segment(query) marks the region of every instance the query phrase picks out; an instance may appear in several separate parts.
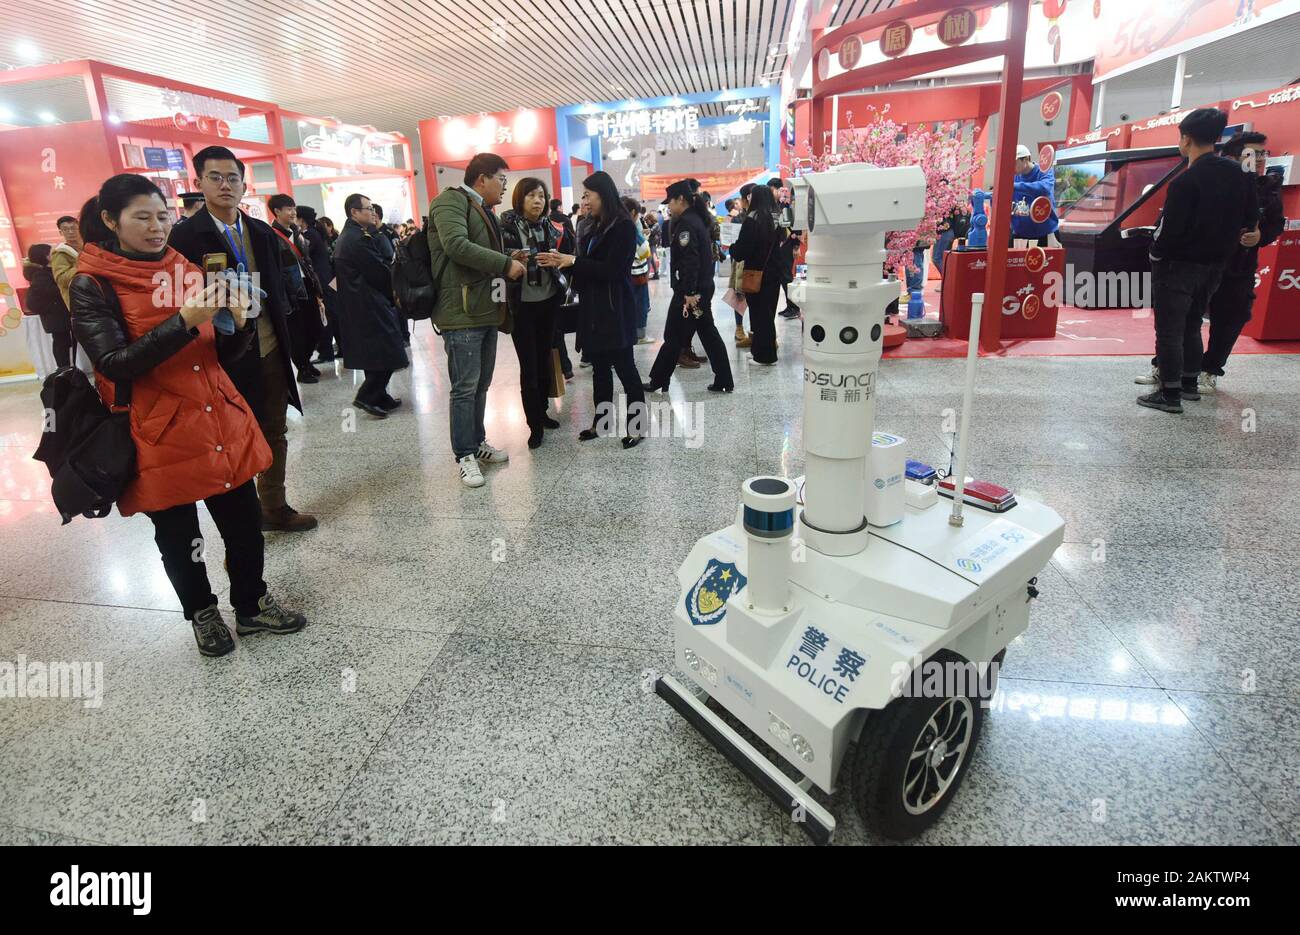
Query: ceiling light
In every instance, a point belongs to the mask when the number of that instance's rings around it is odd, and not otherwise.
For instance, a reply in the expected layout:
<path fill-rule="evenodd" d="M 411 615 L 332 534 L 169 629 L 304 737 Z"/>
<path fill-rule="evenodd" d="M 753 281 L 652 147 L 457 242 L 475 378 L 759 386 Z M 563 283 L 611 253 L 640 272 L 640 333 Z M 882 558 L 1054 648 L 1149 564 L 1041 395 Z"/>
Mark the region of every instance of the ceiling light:
<path fill-rule="evenodd" d="M 0 121 L 9 122 L 14 118 L 14 112 L 7 107 L 0 105 Z"/>
<path fill-rule="evenodd" d="M 117 125 L 121 123 L 121 118 L 115 114 L 109 114 L 107 118 L 108 122 L 113 125 Z"/>
<path fill-rule="evenodd" d="M 51 111 L 41 111 L 38 115 L 39 119 L 46 123 L 52 123 L 56 121 L 56 117 Z"/>
<path fill-rule="evenodd" d="M 15 53 L 21 58 L 29 62 L 35 62 L 40 56 L 40 50 L 35 44 L 27 40 L 21 40 L 14 45 Z"/>

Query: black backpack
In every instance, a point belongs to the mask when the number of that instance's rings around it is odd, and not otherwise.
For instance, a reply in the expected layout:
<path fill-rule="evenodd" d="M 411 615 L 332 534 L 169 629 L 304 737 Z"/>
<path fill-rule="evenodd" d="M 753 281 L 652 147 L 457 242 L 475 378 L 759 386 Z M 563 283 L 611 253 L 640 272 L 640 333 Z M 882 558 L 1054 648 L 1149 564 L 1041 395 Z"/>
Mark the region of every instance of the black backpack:
<path fill-rule="evenodd" d="M 404 317 L 413 320 L 425 320 L 431 318 L 436 308 L 438 299 L 438 285 L 433 276 L 426 227 L 397 244 L 391 271 L 394 296 Z"/>
<path fill-rule="evenodd" d="M 413 320 L 424 320 L 432 318 L 437 308 L 441 278 L 450 259 L 444 251 L 442 267 L 435 276 L 432 270 L 432 258 L 428 243 L 428 235 L 432 222 L 430 217 L 420 231 L 397 244 L 391 270 L 394 297 L 404 317 Z M 465 195 L 467 227 L 470 214 L 470 197 Z"/>
<path fill-rule="evenodd" d="M 136 475 L 136 448 L 131 436 L 129 409 L 113 411 L 130 405 L 131 383 L 125 382 L 114 384 L 114 406 L 112 410 L 104 405 L 97 391 L 84 374 L 74 366 L 57 369 L 46 378 L 40 395 L 46 420 L 41 440 L 32 458 L 46 463 L 52 478 L 52 497 L 65 525 L 76 515 L 103 519 Z M 108 302 L 126 333 L 116 296 L 110 284 L 95 276 Z"/>

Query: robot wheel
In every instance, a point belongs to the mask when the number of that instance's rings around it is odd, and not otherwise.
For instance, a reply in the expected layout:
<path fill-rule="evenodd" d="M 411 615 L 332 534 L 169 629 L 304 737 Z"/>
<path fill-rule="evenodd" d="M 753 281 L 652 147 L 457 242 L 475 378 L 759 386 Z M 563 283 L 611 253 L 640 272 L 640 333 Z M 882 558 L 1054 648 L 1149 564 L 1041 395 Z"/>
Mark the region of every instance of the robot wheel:
<path fill-rule="evenodd" d="M 963 694 L 953 694 L 947 697 L 900 697 L 868 717 L 856 747 L 851 788 L 853 800 L 868 830 L 889 839 L 901 841 L 916 837 L 938 821 L 954 797 L 967 772 L 979 740 L 984 710 L 979 698 Z M 960 657 L 943 650 L 931 659 L 932 663 L 961 662 Z"/>

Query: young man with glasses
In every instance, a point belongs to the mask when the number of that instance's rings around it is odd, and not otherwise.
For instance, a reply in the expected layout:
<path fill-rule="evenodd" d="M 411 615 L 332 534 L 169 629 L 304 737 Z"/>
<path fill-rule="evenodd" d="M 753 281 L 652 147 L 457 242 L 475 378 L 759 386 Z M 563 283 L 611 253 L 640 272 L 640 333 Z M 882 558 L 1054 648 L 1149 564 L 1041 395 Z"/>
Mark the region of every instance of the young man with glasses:
<path fill-rule="evenodd" d="M 185 223 L 172 228 L 169 244 L 200 269 L 239 269 L 254 274 L 261 289 L 267 292 L 257 321 L 256 352 L 243 355 L 227 370 L 233 383 L 252 407 L 273 455 L 272 466 L 257 478 L 257 490 L 263 513 L 263 529 L 294 532 L 316 528 L 316 517 L 296 511 L 287 504 L 285 482 L 287 451 L 287 409 L 290 404 L 302 411 L 291 364 L 291 341 L 287 324 L 288 302 L 284 289 L 280 259 L 280 240 L 267 224 L 241 211 L 239 206 L 246 189 L 244 164 L 226 147 L 210 146 L 194 155 L 195 187 L 204 195 L 205 207 Z"/>
<path fill-rule="evenodd" d="M 504 253 L 501 233 L 493 208 L 502 201 L 508 183 L 505 160 L 495 154 L 483 152 L 468 162 L 463 185 L 443 190 L 431 204 L 428 234 L 433 275 L 441 275 L 438 303 L 433 318 L 443 336 L 451 388 L 450 428 L 452 445 L 462 482 L 472 488 L 485 484 L 478 462 L 493 464 L 508 462 L 508 454 L 486 442 L 484 422 L 486 399 L 494 369 L 498 330 L 509 331 L 505 278 L 517 280 L 526 272 L 518 258 Z"/>

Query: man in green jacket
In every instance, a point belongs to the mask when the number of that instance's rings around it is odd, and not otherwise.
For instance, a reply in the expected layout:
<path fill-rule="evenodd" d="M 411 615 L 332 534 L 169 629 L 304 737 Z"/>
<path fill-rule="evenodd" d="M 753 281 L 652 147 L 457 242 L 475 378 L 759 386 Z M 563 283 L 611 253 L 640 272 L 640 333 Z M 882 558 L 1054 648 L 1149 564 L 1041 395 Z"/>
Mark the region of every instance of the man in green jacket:
<path fill-rule="evenodd" d="M 505 280 L 523 277 L 525 265 L 503 251 L 501 234 L 493 208 L 502 201 L 507 181 L 505 160 L 494 153 L 477 154 L 466 166 L 464 185 L 444 190 L 432 201 L 427 228 L 433 275 L 441 277 L 434 322 L 443 335 L 451 391 L 450 424 L 451 442 L 462 482 L 472 488 L 485 484 L 478 462 L 501 463 L 508 461 L 508 454 L 490 445 L 485 438 L 484 419 L 487 395 L 494 369 L 498 330 L 508 330 Z"/>

